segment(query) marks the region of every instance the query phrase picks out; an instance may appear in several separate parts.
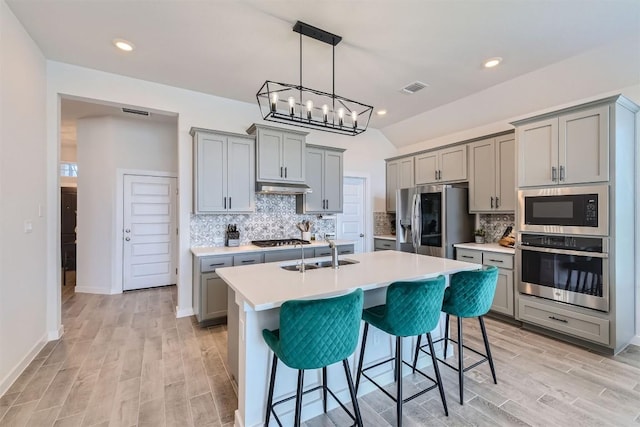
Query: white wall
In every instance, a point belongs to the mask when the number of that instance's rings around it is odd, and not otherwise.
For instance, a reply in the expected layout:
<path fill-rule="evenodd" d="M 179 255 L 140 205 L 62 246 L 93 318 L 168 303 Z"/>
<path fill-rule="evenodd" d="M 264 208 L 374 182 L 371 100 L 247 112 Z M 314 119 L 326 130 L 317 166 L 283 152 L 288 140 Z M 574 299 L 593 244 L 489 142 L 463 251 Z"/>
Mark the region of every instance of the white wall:
<path fill-rule="evenodd" d="M 0 0 L 0 396 L 37 353 L 47 338 L 46 310 L 47 292 L 45 269 L 46 265 L 46 218 L 38 215 L 40 205 L 44 208 L 46 197 L 46 130 L 45 125 L 46 65 L 45 60 L 38 48 L 21 26 L 4 1 Z M 32 222 L 33 232 L 24 234 L 24 224 L 27 220 Z"/>
<path fill-rule="evenodd" d="M 142 107 L 178 114 L 178 144 L 177 155 L 179 179 L 179 226 L 181 231 L 179 245 L 178 316 L 192 313 L 192 292 L 191 261 L 189 229 L 192 192 L 192 143 L 189 131 L 192 126 L 232 132 L 244 133 L 253 122 L 262 122 L 257 105 L 240 102 L 205 94 L 75 66 L 49 61 L 47 65 L 48 79 L 47 108 L 47 144 L 52 150 L 47 159 L 48 165 L 57 163 L 59 131 L 59 94 Z M 380 132 L 372 129 L 357 137 L 340 136 L 332 134 L 312 132 L 306 140 L 310 143 L 346 148 L 345 159 L 345 172 L 361 172 L 371 177 L 371 191 L 375 210 L 384 210 L 384 158 L 393 155 L 396 150 Z M 57 297 L 49 300 L 49 311 L 58 315 L 51 317 L 50 322 L 59 321 L 59 292 L 54 267 L 57 262 L 54 258 L 57 248 L 51 244 L 48 248 L 49 257 L 53 260 L 48 269 L 47 283 L 52 292 L 58 292 Z M 48 176 L 48 196 L 55 205 L 58 196 L 52 188 L 57 187 L 57 178 L 51 169 Z M 58 221 L 58 211 L 50 207 L 47 214 L 50 221 Z M 50 229 L 49 234 L 50 239 L 56 239 L 56 230 Z"/>
<path fill-rule="evenodd" d="M 121 240 L 116 224 L 118 171 L 124 169 L 163 172 L 177 174 L 177 137 L 176 124 L 110 117 L 97 117 L 77 120 L 77 138 L 79 174 L 78 185 L 77 282 L 76 292 L 111 293 L 114 285 L 120 282 L 114 275 L 117 263 L 116 246 Z"/>

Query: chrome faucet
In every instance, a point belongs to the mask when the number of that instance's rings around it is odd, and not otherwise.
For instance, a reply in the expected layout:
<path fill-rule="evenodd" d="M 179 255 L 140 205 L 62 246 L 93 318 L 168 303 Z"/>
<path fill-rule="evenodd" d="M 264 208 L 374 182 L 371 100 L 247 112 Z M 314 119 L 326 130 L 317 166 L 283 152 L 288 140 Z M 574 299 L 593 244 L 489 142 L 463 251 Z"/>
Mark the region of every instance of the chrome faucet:
<path fill-rule="evenodd" d="M 334 241 L 327 238 L 324 239 L 329 243 L 329 248 L 331 249 L 331 253 L 332 261 L 331 259 L 332 264 L 332 268 L 336 269 L 339 268 L 338 252 L 338 248 Z"/>
<path fill-rule="evenodd" d="M 304 252 L 304 245 L 301 243 L 297 243 L 294 245 L 294 249 L 299 244 L 301 247 L 301 262 L 299 271 L 302 273 L 306 272 L 305 271 Z"/>

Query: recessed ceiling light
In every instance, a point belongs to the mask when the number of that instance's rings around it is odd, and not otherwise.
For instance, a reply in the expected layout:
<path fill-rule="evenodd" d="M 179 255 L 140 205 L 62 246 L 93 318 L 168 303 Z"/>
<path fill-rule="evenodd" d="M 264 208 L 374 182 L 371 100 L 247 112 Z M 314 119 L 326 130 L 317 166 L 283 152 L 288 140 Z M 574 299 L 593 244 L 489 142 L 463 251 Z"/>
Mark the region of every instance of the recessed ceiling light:
<path fill-rule="evenodd" d="M 377 115 L 382 116 L 386 115 L 387 114 L 387 110 L 381 109 L 383 110 L 377 110 Z"/>
<path fill-rule="evenodd" d="M 495 67 L 501 63 L 502 59 L 501 57 L 494 57 L 489 59 L 484 62 L 484 67 L 487 68 L 491 68 Z"/>
<path fill-rule="evenodd" d="M 126 40 L 122 39 L 113 39 L 113 44 L 118 48 L 126 52 L 130 52 L 134 50 L 135 47 L 134 44 Z"/>

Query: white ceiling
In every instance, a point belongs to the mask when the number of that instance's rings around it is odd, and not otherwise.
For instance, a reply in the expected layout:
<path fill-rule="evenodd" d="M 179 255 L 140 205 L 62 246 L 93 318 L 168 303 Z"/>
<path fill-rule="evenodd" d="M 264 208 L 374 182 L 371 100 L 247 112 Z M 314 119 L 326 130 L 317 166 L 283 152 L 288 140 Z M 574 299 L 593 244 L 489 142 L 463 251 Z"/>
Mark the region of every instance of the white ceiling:
<path fill-rule="evenodd" d="M 419 141 L 429 134 L 416 132 L 414 124 L 410 137 L 403 138 L 397 128 L 407 119 L 462 99 L 498 84 L 605 45 L 640 36 L 640 0 L 409 0 L 311 1 L 289 0 L 218 0 L 202 1 L 180 0 L 156 1 L 108 0 L 63 1 L 59 0 L 6 0 L 10 7 L 48 59 L 69 63 L 253 103 L 257 91 L 266 79 L 297 84 L 299 77 L 299 35 L 292 31 L 293 23 L 300 20 L 342 36 L 343 40 L 336 48 L 336 93 L 389 111 L 385 117 L 374 116 L 371 126 L 383 130 L 393 127 L 392 142 L 399 146 Z M 331 47 L 304 37 L 304 86 L 331 92 Z M 133 41 L 137 49 L 130 55 L 117 50 L 110 42 L 116 37 Z M 427 83 L 429 87 L 413 95 L 405 95 L 398 90 L 415 79 Z M 504 57 L 503 64 L 495 69 L 482 69 L 482 60 L 494 56 Z"/>

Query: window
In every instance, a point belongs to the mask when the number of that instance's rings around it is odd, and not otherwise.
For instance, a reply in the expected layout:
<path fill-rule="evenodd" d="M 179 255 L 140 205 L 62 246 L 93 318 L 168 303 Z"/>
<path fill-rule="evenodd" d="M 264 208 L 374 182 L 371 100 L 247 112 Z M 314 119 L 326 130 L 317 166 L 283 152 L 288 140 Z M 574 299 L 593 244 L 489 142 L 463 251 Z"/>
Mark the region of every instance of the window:
<path fill-rule="evenodd" d="M 60 165 L 60 176 L 65 177 L 77 177 L 77 163 L 61 162 Z"/>

